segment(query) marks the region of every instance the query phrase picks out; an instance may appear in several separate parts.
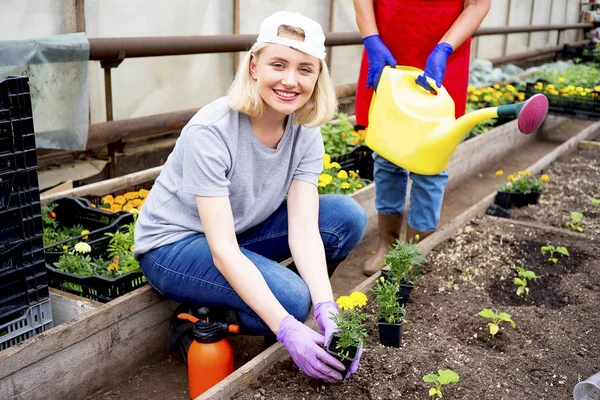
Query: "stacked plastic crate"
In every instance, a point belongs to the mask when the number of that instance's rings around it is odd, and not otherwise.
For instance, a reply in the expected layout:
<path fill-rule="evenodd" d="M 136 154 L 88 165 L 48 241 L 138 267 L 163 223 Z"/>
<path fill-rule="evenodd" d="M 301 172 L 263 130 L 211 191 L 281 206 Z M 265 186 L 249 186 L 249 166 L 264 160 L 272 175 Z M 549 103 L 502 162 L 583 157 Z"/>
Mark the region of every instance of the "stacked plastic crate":
<path fill-rule="evenodd" d="M 8 77 L 0 81 L 0 350 L 3 350 L 52 327 L 52 319 L 42 237 L 43 231 L 37 170 L 37 163 L 31 99 L 27 77 Z"/>

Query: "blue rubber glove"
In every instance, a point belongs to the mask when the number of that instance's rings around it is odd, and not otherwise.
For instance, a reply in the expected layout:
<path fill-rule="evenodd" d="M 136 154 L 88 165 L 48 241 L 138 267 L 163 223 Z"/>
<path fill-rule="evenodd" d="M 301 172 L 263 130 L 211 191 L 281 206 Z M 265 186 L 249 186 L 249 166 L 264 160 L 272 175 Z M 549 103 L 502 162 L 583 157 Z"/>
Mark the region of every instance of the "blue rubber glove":
<path fill-rule="evenodd" d="M 340 371 L 344 369 L 344 365 L 338 360 L 329 354 L 321 347 L 324 343 L 324 337 L 311 329 L 297 320 L 292 315 L 288 315 L 281 320 L 277 336 L 277 340 L 283 344 L 298 367 L 306 374 L 311 377 L 323 380 L 330 383 L 336 382 L 342 379 Z"/>
<path fill-rule="evenodd" d="M 437 92 L 427 81 L 426 77 L 432 78 L 435 82 L 438 88 L 442 86 L 448 57 L 452 54 L 453 50 L 451 45 L 445 42 L 437 44 L 427 59 L 424 74 L 417 77 L 416 82 L 425 89 L 433 93 Z"/>
<path fill-rule="evenodd" d="M 396 66 L 396 61 L 387 47 L 381 40 L 379 35 L 376 34 L 363 38 L 363 42 L 368 56 L 369 64 L 366 88 L 372 87 L 376 90 L 383 69 L 387 64 L 395 68 Z"/>

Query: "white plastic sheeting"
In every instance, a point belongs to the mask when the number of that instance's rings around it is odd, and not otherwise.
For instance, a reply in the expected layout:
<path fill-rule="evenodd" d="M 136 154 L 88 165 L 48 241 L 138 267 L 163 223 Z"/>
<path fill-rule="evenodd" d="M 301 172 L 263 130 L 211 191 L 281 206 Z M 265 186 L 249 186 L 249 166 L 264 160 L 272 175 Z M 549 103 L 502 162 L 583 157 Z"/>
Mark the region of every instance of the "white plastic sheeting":
<path fill-rule="evenodd" d="M 84 150 L 87 142 L 89 119 L 89 94 L 88 75 L 89 43 L 84 33 L 75 33 L 31 40 L 11 41 L 0 41 L 0 78 L 10 75 L 19 75 L 29 77 L 36 137 L 37 148 L 76 150 Z"/>

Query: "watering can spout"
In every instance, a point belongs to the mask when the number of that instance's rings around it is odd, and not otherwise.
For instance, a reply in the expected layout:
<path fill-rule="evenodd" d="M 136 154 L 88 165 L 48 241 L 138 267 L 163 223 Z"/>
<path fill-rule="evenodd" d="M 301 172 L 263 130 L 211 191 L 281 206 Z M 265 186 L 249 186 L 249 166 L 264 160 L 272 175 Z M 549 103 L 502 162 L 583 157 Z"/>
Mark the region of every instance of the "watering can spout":
<path fill-rule="evenodd" d="M 387 67 L 383 70 L 377 90 L 373 97 L 369 113 L 369 124 L 365 141 L 370 148 L 389 161 L 412 172 L 424 175 L 435 175 L 441 173 L 447 166 L 451 156 L 458 145 L 474 126 L 489 118 L 518 118 L 518 127 L 521 132 L 527 134 L 534 132 L 543 123 L 548 111 L 548 99 L 542 94 L 535 95 L 524 103 L 485 108 L 471 112 L 457 119 L 454 118 L 455 110 L 453 100 L 443 86 L 433 95 L 415 83 L 415 78 L 424 72 L 416 68 L 399 66 L 394 69 Z"/>

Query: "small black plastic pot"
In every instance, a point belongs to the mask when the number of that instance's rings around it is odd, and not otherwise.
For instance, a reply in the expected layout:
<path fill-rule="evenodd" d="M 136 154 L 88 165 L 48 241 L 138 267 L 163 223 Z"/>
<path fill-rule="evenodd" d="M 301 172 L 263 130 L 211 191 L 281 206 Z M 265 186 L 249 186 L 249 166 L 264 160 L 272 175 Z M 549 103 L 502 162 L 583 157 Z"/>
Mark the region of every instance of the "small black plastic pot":
<path fill-rule="evenodd" d="M 398 294 L 397 293 L 399 307 L 407 304 L 411 293 L 414 287 L 414 285 L 410 284 L 401 284 L 400 287 Z"/>
<path fill-rule="evenodd" d="M 495 198 L 495 204 L 496 204 L 506 210 L 510 209 L 512 204 L 512 197 L 513 193 L 505 192 L 497 192 Z"/>
<path fill-rule="evenodd" d="M 403 323 L 397 323 L 393 324 L 380 321 L 379 320 L 378 324 L 380 339 L 380 343 L 385 346 L 398 348 L 401 347 L 402 341 L 402 335 Z"/>
<path fill-rule="evenodd" d="M 524 207 L 530 204 L 530 198 L 529 194 L 516 193 L 512 193 L 511 200 L 512 205 L 517 208 Z"/>
<path fill-rule="evenodd" d="M 510 218 L 510 212 L 502 207 L 496 204 L 491 204 L 486 213 L 488 215 L 503 218 Z"/>
<path fill-rule="evenodd" d="M 538 204 L 541 194 L 541 192 L 531 192 L 527 194 L 526 197 L 528 204 Z"/>
<path fill-rule="evenodd" d="M 358 348 L 354 347 L 349 348 L 349 356 L 344 358 L 339 354 L 336 348 L 337 343 L 339 338 L 334 335 L 332 335 L 330 340 L 325 344 L 325 350 L 334 357 L 339 360 L 344 364 L 345 368 L 342 372 L 341 370 L 340 372 L 344 379 L 352 362 L 356 360 L 358 356 Z"/>

